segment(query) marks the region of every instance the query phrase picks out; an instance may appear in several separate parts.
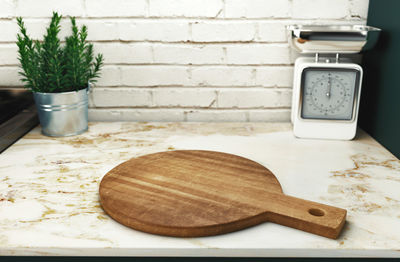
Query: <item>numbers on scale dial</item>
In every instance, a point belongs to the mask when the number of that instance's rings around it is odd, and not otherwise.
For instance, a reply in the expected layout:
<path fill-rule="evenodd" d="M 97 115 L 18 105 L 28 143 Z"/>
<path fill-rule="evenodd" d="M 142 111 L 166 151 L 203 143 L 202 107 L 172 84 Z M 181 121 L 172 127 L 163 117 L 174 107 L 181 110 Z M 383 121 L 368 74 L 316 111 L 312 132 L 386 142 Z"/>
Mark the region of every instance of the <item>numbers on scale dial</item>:
<path fill-rule="evenodd" d="M 306 77 L 307 78 L 305 83 L 303 92 L 304 92 L 303 110 L 302 115 L 306 118 L 316 118 L 339 119 L 351 119 L 353 100 L 355 75 L 350 72 L 332 71 L 310 71 Z"/>

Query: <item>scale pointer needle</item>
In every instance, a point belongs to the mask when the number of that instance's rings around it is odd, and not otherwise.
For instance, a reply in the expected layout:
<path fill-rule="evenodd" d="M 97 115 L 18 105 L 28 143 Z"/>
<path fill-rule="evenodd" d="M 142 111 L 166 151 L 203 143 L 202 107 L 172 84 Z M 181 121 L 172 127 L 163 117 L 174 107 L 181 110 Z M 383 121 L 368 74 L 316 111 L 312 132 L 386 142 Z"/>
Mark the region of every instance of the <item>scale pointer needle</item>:
<path fill-rule="evenodd" d="M 331 76 L 329 73 L 328 78 L 328 90 L 326 94 L 326 95 L 329 99 L 331 95 L 330 91 L 331 93 Z"/>

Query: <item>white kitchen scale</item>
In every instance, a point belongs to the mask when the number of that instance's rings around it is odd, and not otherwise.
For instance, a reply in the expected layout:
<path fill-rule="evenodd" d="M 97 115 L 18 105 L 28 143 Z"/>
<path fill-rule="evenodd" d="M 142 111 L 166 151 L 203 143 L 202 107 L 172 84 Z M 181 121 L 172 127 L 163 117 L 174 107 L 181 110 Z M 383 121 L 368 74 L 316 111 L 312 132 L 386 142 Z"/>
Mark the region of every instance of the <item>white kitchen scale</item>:
<path fill-rule="evenodd" d="M 351 59 L 342 57 L 343 54 L 354 54 L 373 46 L 377 39 L 380 29 L 364 25 L 316 26 L 292 25 L 287 27 L 289 35 L 288 40 L 292 47 L 303 55 L 295 60 L 291 119 L 295 136 L 301 138 L 333 139 L 350 140 L 355 137 L 356 132 L 363 71 L 361 66 L 355 63 Z"/>

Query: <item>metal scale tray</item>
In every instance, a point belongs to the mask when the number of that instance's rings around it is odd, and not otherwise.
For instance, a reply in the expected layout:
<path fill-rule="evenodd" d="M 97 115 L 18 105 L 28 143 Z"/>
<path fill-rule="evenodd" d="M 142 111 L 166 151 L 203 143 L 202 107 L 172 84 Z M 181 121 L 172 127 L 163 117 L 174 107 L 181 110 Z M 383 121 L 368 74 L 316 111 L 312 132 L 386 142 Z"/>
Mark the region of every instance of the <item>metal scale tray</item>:
<path fill-rule="evenodd" d="M 357 53 L 372 48 L 377 40 L 381 30 L 378 28 L 362 25 L 287 25 L 288 39 L 289 43 L 293 48 L 301 53 L 348 53 L 346 54 Z"/>

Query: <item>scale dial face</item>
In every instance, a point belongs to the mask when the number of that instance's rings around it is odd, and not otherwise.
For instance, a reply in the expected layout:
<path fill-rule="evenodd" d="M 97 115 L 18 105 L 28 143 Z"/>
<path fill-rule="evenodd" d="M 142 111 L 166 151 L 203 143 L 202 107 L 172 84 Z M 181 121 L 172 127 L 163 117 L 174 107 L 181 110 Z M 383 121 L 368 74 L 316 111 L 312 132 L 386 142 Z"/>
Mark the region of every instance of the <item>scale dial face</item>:
<path fill-rule="evenodd" d="M 353 120 L 355 98 L 359 83 L 360 72 L 355 69 L 325 68 L 305 68 L 302 74 L 302 89 L 301 117 L 304 119 L 348 120 Z"/>

